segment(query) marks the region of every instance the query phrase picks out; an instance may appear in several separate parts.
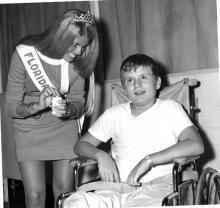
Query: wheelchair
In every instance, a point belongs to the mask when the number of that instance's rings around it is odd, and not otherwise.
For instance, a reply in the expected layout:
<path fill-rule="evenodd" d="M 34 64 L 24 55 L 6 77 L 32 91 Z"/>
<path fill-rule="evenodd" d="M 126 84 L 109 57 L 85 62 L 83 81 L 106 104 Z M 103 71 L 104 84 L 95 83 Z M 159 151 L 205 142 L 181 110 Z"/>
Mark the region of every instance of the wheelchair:
<path fill-rule="evenodd" d="M 161 203 L 162 206 L 196 205 L 205 204 L 220 204 L 220 174 L 215 170 L 211 168 L 205 168 L 200 177 L 197 170 L 196 165 L 199 155 L 194 157 L 183 157 L 174 159 L 173 164 L 172 178 L 173 180 L 173 192 L 164 197 Z M 182 104 L 182 105 L 189 115 L 194 122 L 196 112 L 199 111 L 195 106 L 194 99 L 194 89 L 198 84 L 198 80 L 190 80 L 184 77 L 184 79 L 167 87 L 160 91 L 159 98 L 161 99 L 166 98 L 173 99 Z M 77 191 L 82 184 L 79 184 L 79 172 L 81 168 L 86 167 L 90 165 L 96 165 L 97 162 L 88 158 L 79 157 L 71 160 L 70 163 L 73 168 L 74 172 L 74 179 L 75 183 L 73 189 L 73 191 L 66 193 L 61 194 L 58 198 L 56 203 L 57 208 L 63 208 L 65 199 Z M 128 101 L 126 96 L 123 91 L 122 87 L 119 82 L 117 82 L 112 84 L 112 101 L 111 105 L 114 105 Z M 110 153 L 114 155 L 113 147 Z M 94 181 L 97 181 L 99 178 L 95 177 Z"/>

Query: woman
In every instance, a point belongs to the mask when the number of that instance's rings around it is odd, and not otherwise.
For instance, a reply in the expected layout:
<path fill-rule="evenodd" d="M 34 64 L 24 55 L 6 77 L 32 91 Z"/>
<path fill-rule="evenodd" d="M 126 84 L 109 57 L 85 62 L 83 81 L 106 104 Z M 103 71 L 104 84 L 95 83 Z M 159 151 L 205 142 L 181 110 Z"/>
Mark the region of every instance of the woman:
<path fill-rule="evenodd" d="M 74 145 L 78 139 L 78 125 L 76 119 L 84 113 L 91 114 L 93 107 L 93 99 L 94 92 L 92 92 L 94 83 L 93 70 L 95 66 L 99 50 L 99 46 L 97 32 L 94 19 L 90 14 L 77 10 L 69 10 L 59 19 L 41 34 L 29 36 L 20 42 L 13 54 L 11 61 L 6 97 L 6 107 L 8 114 L 14 120 L 14 127 L 17 159 L 24 186 L 26 206 L 28 208 L 41 208 L 45 207 L 46 190 L 45 189 L 45 161 L 52 161 L 53 169 L 53 187 L 54 199 L 56 200 L 59 194 L 72 190 L 73 180 L 73 172 L 68 160 L 76 156 L 73 150 Z M 85 93 L 85 79 L 90 77 L 89 92 Z M 54 97 L 63 98 L 58 100 L 55 106 L 51 107 Z M 85 106 L 85 94 L 90 98 Z"/>

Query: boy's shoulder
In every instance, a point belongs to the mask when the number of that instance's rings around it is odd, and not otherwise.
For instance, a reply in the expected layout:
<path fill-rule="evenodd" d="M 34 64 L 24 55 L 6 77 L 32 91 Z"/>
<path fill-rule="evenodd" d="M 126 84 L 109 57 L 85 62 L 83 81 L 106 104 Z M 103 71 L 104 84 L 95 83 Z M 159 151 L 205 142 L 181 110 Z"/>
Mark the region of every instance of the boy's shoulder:
<path fill-rule="evenodd" d="M 158 102 L 160 106 L 167 107 L 167 108 L 170 107 L 171 108 L 177 106 L 181 106 L 181 104 L 175 100 L 173 99 L 158 99 Z"/>
<path fill-rule="evenodd" d="M 106 113 L 114 113 L 112 112 L 118 113 L 122 111 L 126 111 L 129 110 L 129 102 L 125 102 L 125 103 L 118 104 L 110 107 L 105 110 Z"/>
<path fill-rule="evenodd" d="M 160 103 L 165 105 L 166 104 L 179 104 L 176 100 L 172 99 L 163 99 L 159 98 L 158 100 Z"/>

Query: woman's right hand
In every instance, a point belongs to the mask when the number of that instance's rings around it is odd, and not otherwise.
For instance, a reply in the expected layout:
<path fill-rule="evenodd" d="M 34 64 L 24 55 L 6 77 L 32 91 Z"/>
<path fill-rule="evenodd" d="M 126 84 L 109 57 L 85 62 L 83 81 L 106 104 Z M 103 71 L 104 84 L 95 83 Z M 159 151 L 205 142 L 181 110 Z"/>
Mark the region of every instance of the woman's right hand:
<path fill-rule="evenodd" d="M 60 96 L 59 91 L 58 93 L 57 89 L 50 87 L 46 87 L 46 89 L 45 87 L 41 93 L 39 100 L 39 103 L 37 104 L 38 106 L 36 107 L 40 110 L 46 109 L 47 107 L 51 106 L 52 101 L 52 97 L 55 96 Z"/>

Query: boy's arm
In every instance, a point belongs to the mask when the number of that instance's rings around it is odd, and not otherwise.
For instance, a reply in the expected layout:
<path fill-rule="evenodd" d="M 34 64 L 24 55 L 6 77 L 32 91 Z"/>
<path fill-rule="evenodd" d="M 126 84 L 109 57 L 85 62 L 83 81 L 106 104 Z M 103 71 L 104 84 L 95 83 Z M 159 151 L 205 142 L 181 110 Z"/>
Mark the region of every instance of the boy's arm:
<path fill-rule="evenodd" d="M 152 162 L 155 166 L 158 165 L 170 162 L 173 162 L 173 159 L 180 157 L 194 156 L 202 154 L 204 151 L 204 145 L 201 137 L 197 129 L 193 126 L 188 126 L 190 127 L 185 128 L 180 134 L 178 138 L 178 143 L 166 149 L 156 153 L 152 154 L 151 157 Z"/>
<path fill-rule="evenodd" d="M 143 175 L 150 171 L 152 167 L 163 164 L 173 162 L 174 159 L 180 157 L 193 156 L 202 154 L 204 151 L 204 145 L 199 133 L 195 127 L 194 126 L 190 126 L 190 127 L 185 128 L 180 134 L 178 138 L 179 142 L 177 144 L 173 145 L 170 147 L 161 151 L 151 154 L 150 157 L 144 158 L 133 168 L 129 175 L 127 179 L 127 183 L 132 184 L 138 184 L 138 183 Z"/>
<path fill-rule="evenodd" d="M 81 156 L 85 156 L 92 159 L 97 160 L 99 172 L 101 179 L 105 181 L 118 182 L 120 181 L 119 176 L 118 170 L 114 160 L 108 153 L 97 148 L 97 146 L 102 142 L 88 132 L 83 137 L 83 138 L 78 141 L 75 146 L 74 149 L 77 154 Z"/>

